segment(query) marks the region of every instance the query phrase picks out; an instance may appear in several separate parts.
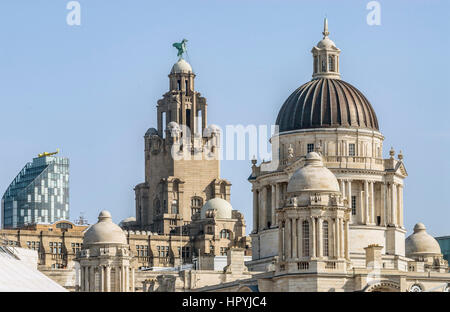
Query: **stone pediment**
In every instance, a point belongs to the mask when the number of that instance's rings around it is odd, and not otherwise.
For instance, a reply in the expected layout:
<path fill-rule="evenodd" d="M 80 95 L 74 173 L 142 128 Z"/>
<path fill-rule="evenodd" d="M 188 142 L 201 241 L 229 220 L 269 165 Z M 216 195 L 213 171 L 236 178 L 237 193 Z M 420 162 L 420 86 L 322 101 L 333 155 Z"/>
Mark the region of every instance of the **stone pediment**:
<path fill-rule="evenodd" d="M 282 170 L 289 176 L 290 176 L 297 170 L 303 167 L 304 166 L 305 158 L 306 157 L 300 157 L 300 158 L 288 165 Z"/>
<path fill-rule="evenodd" d="M 404 162 L 398 161 L 396 165 L 394 171 L 395 173 L 399 174 L 404 177 L 408 176 L 405 166 L 403 163 Z"/>

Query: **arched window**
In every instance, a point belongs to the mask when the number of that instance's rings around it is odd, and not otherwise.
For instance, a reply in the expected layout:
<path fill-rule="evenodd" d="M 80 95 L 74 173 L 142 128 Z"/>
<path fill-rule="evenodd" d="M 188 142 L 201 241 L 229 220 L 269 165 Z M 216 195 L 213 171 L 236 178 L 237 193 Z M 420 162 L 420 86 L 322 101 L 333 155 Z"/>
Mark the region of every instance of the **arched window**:
<path fill-rule="evenodd" d="M 328 238 L 329 234 L 328 227 L 328 222 L 326 221 L 324 221 L 322 226 L 323 238 L 323 255 L 325 256 L 329 256 L 329 243 Z"/>
<path fill-rule="evenodd" d="M 180 181 L 176 180 L 173 182 L 172 189 L 172 193 L 173 199 L 171 205 L 171 213 L 174 214 L 178 214 L 179 209 L 179 182 Z"/>
<path fill-rule="evenodd" d="M 155 198 L 153 202 L 153 206 L 155 213 L 156 214 L 160 214 L 161 212 L 161 206 L 159 198 Z"/>
<path fill-rule="evenodd" d="M 203 204 L 203 199 L 200 197 L 195 196 L 197 197 L 191 197 L 191 215 L 193 216 L 199 213 L 200 213 L 201 208 Z"/>
<path fill-rule="evenodd" d="M 173 214 L 178 214 L 178 200 L 174 199 L 173 201 L 172 199 L 171 212 Z"/>
<path fill-rule="evenodd" d="M 222 230 L 221 230 L 220 234 L 220 238 L 224 238 L 229 239 L 231 238 L 231 234 L 229 230 L 224 229 Z"/>
<path fill-rule="evenodd" d="M 326 63 L 325 59 L 322 59 L 322 64 L 321 68 L 322 66 L 321 70 L 322 72 L 326 72 Z"/>
<path fill-rule="evenodd" d="M 304 257 L 308 257 L 309 255 L 310 244 L 309 243 L 309 223 L 306 219 L 302 224 L 302 245 L 303 255 Z"/>

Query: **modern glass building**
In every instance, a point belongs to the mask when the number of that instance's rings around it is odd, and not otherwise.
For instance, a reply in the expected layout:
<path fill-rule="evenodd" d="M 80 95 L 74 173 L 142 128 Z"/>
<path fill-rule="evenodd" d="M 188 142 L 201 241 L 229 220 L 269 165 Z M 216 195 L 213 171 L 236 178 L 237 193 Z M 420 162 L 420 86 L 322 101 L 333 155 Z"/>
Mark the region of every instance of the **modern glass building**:
<path fill-rule="evenodd" d="M 442 237 L 435 237 L 435 238 L 438 242 L 441 248 L 441 251 L 443 255 L 444 259 L 448 261 L 450 267 L 450 236 L 444 236 Z"/>
<path fill-rule="evenodd" d="M 32 162 L 28 163 L 24 167 L 15 178 L 6 191 L 2 198 L 1 204 L 2 218 L 2 228 L 15 228 L 32 223 L 52 223 L 56 221 L 69 218 L 69 162 L 68 158 L 44 155 L 39 157 L 34 158 Z"/>

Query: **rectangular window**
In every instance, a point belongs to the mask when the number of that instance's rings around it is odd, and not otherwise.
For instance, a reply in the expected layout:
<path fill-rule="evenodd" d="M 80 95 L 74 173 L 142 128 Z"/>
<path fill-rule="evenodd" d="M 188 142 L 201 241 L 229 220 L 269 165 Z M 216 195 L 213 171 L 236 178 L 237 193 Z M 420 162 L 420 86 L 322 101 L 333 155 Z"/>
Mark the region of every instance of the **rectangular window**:
<path fill-rule="evenodd" d="M 307 145 L 307 153 L 313 152 L 314 150 L 314 144 L 312 143 L 308 144 Z"/>
<path fill-rule="evenodd" d="M 323 223 L 323 255 L 325 256 L 329 256 L 329 246 L 328 235 L 329 237 L 328 228 L 328 223 L 329 222 L 325 221 Z"/>
<path fill-rule="evenodd" d="M 356 196 L 351 196 L 351 203 L 352 215 L 356 215 Z"/>
<path fill-rule="evenodd" d="M 303 255 L 304 257 L 308 257 L 309 255 L 309 225 L 308 221 L 304 220 L 302 224 L 302 231 L 303 239 L 302 243 Z"/>
<path fill-rule="evenodd" d="M 356 156 L 355 149 L 355 144 L 351 143 L 349 145 L 349 156 Z"/>

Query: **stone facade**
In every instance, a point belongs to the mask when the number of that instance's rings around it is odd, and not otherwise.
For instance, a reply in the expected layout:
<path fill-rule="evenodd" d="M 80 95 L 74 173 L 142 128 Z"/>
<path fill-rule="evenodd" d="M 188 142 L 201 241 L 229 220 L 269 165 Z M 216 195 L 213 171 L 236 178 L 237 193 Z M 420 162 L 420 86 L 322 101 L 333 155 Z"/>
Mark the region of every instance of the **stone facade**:
<path fill-rule="evenodd" d="M 408 291 L 450 291 L 450 276 L 449 269 L 436 239 L 427 234 L 425 226 L 419 222 L 414 229 L 414 233 L 405 240 L 406 231 L 403 224 L 403 180 L 407 175 L 401 152 L 395 160 L 395 151 L 391 148 L 388 159 L 382 159 L 383 139 L 373 109 L 361 93 L 347 83 L 339 82 L 339 57 L 340 51 L 328 37 L 329 32 L 325 21 L 324 37 L 312 51 L 314 58 L 313 80 L 296 90 L 283 105 L 277 120 L 281 130 L 272 139 L 273 153 L 271 162 L 263 162 L 259 167 L 254 160 L 250 180 L 253 187 L 253 210 L 254 228 L 252 232 L 253 259 L 249 265 L 252 270 L 263 270 L 267 272 L 254 275 L 251 279 L 204 287 L 196 291 L 239 291 L 302 292 L 385 291 L 389 292 Z M 341 116 L 348 112 L 347 121 Z"/>
<path fill-rule="evenodd" d="M 250 268 L 260 270 L 270 264 L 278 249 L 275 237 L 278 229 L 278 220 L 276 220 L 276 210 L 281 208 L 287 194 L 287 184 L 293 173 L 304 165 L 306 153 L 314 151 L 319 152 L 326 167 L 331 170 L 338 180 L 341 193 L 351 209 L 349 220 L 350 253 L 352 257 L 364 258 L 364 247 L 374 243 L 381 244 L 383 255 L 405 256 L 404 246 L 405 232 L 403 221 L 403 181 L 407 174 L 403 161 L 403 154 L 400 152 L 395 160 L 395 151 L 391 148 L 389 158 L 383 159 L 383 143 L 384 137 L 377 128 L 376 116 L 368 102 L 359 91 L 347 90 L 356 94 L 341 94 L 335 89 L 341 102 L 345 97 L 358 96 L 361 102 L 355 100 L 346 104 L 371 113 L 371 119 L 363 126 L 356 123 L 358 118 L 370 118 L 366 116 L 354 117 L 358 112 L 349 110 L 349 122 L 354 124 L 343 125 L 329 123 L 325 126 L 310 126 L 287 131 L 282 131 L 272 138 L 273 158 L 272 162 L 263 162 L 259 166 L 254 162 L 252 168 L 252 174 L 249 180 L 252 185 L 253 199 L 253 220 L 252 241 L 254 261 L 250 264 Z M 330 70 L 313 73 L 314 79 L 326 77 L 335 82 L 339 80 L 339 51 L 327 36 L 312 50 L 315 59 L 326 52 L 334 57 L 333 71 L 327 63 L 325 68 Z M 331 105 L 325 101 L 322 106 Z M 279 114 L 278 121 L 283 121 Z M 330 118 L 337 118 L 333 114 Z M 286 126 L 281 123 L 280 128 Z"/>
<path fill-rule="evenodd" d="M 157 104 L 157 116 L 158 124 L 157 129 L 150 128 L 144 136 L 145 144 L 145 182 L 135 186 L 136 200 L 136 228 L 147 229 L 162 234 L 176 233 L 177 229 L 190 223 L 206 201 L 217 197 L 230 201 L 230 182 L 220 178 L 220 161 L 218 156 L 220 152 L 220 130 L 213 125 L 207 127 L 207 99 L 194 89 L 195 76 L 190 65 L 181 58 L 173 67 L 169 77 L 169 90 Z"/>

